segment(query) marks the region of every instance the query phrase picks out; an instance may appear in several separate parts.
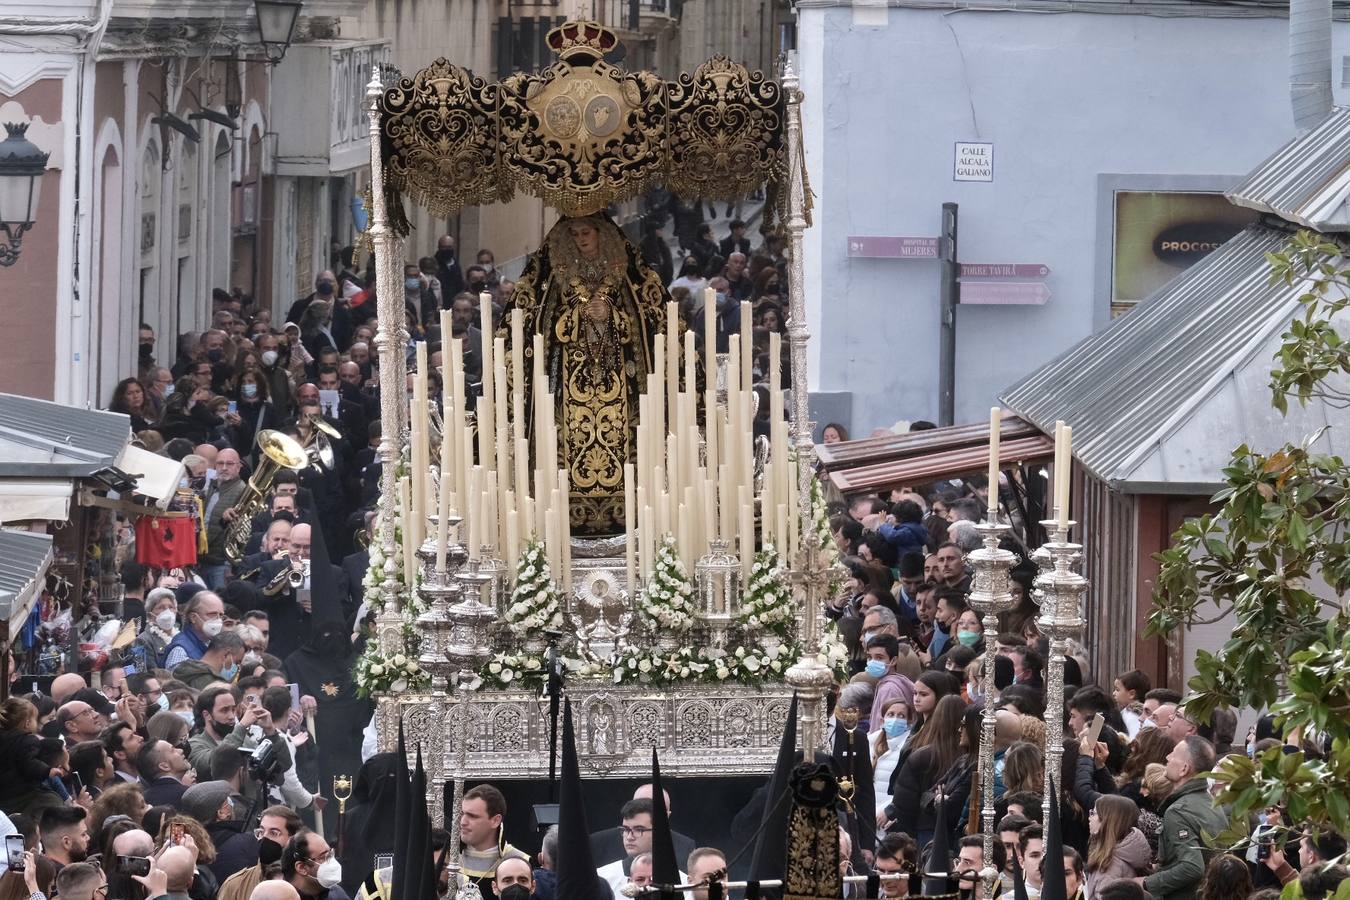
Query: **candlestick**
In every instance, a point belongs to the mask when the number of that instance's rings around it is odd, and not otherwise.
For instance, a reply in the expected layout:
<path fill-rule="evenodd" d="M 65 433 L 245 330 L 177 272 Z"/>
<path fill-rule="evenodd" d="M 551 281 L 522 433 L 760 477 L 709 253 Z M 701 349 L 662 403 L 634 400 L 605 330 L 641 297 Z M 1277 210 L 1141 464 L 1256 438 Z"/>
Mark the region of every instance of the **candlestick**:
<path fill-rule="evenodd" d="M 632 594 L 636 583 L 635 518 L 636 514 L 635 475 L 633 463 L 624 463 L 625 554 L 626 589 Z"/>
<path fill-rule="evenodd" d="M 990 434 L 988 476 L 988 520 L 992 523 L 997 521 L 999 489 L 1001 422 L 1001 408 L 996 406 L 990 408 Z"/>
<path fill-rule="evenodd" d="M 446 565 L 448 538 L 448 524 L 450 516 L 450 485 L 449 480 L 453 465 L 451 450 L 451 442 L 443 434 L 440 456 L 440 487 L 438 501 L 437 541 L 436 556 L 436 570 L 439 575 L 446 574 Z"/>
<path fill-rule="evenodd" d="M 1062 446 L 1062 464 L 1057 469 L 1057 477 L 1061 480 L 1056 492 L 1057 516 L 1057 527 L 1060 532 L 1067 531 L 1070 512 L 1070 503 L 1072 456 L 1071 448 L 1072 442 L 1072 427 L 1065 424 L 1061 430 Z M 1059 474 L 1062 467 L 1062 475 Z"/>

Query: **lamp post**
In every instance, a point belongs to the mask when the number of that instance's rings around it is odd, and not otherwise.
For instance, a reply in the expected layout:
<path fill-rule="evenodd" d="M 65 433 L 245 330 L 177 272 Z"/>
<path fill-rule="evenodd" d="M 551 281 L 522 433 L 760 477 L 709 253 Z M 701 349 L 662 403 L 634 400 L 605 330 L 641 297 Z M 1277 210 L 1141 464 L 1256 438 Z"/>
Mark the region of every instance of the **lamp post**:
<path fill-rule="evenodd" d="M 7 245 L 0 246 L 0 266 L 11 266 L 18 260 L 22 235 L 34 225 L 38 207 L 42 179 L 49 156 L 26 138 L 28 123 L 4 123 L 7 136 L 0 144 L 0 228 L 8 239 Z"/>
<path fill-rule="evenodd" d="M 301 0 L 254 0 L 256 18 L 265 54 L 270 63 L 278 63 L 284 56 L 292 41 L 296 24 L 303 4 Z"/>

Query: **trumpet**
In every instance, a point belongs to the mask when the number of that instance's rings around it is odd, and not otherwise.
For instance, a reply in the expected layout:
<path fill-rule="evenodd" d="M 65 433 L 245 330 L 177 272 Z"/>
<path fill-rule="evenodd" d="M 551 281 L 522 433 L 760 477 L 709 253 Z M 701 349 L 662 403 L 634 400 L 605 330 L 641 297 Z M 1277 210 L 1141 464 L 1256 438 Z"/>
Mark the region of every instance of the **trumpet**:
<path fill-rule="evenodd" d="M 308 581 L 310 573 L 310 559 L 305 559 L 300 561 L 298 566 L 294 565 L 288 570 L 288 582 L 291 588 L 299 589 Z"/>
<path fill-rule="evenodd" d="M 266 585 L 262 586 L 261 591 L 265 596 L 273 597 L 281 593 L 288 586 L 289 576 L 294 569 L 289 565 L 280 569 L 269 581 Z M 275 558 L 289 560 L 289 551 L 281 550 Z"/>

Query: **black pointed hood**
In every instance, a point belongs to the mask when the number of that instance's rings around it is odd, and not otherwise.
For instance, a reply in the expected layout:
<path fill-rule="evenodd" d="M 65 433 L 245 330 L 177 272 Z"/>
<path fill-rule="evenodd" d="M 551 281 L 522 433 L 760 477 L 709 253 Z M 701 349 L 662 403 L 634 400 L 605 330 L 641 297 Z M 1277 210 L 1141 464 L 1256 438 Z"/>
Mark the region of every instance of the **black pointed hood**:
<path fill-rule="evenodd" d="M 555 900 L 603 900 L 598 891 L 598 878 L 590 844 L 590 830 L 587 826 L 571 705 L 570 698 L 564 703 L 562 737 L 560 785 L 558 859 L 556 865 L 556 879 Z"/>
<path fill-rule="evenodd" d="M 936 794 L 935 799 L 936 812 L 933 837 L 924 869 L 924 876 L 922 880 L 922 895 L 927 896 L 937 896 L 951 893 L 951 868 L 950 829 L 948 823 L 946 797 L 942 794 Z"/>
<path fill-rule="evenodd" d="M 410 816 L 408 842 L 409 856 L 406 872 L 410 889 L 404 896 L 406 900 L 436 900 L 436 874 L 434 870 L 430 818 L 427 806 L 427 782 L 419 743 L 416 755 L 416 761 L 410 784 Z"/>
<path fill-rule="evenodd" d="M 1029 900 L 1024 872 L 1019 858 L 1014 852 L 1012 862 L 1013 866 L 1014 900 Z"/>
<path fill-rule="evenodd" d="M 395 786 L 394 853 L 391 876 L 390 900 L 408 900 L 412 896 L 406 889 L 409 882 L 406 875 L 409 858 L 409 835 L 411 812 L 409 804 L 411 795 L 410 778 L 408 769 L 404 726 L 401 715 L 399 719 L 396 782 Z"/>
<path fill-rule="evenodd" d="M 326 545 L 323 529 L 315 524 L 311 529 L 310 568 L 311 606 L 310 620 L 312 634 L 317 636 L 326 624 L 334 623 L 345 632 L 346 624 L 334 569 Z"/>
<path fill-rule="evenodd" d="M 1062 836 L 1059 796 L 1059 791 L 1053 779 L 1045 787 L 1045 822 L 1043 868 L 1041 900 L 1068 900 L 1063 865 L 1064 846 Z"/>
<path fill-rule="evenodd" d="M 757 881 L 781 878 L 787 864 L 786 851 L 788 822 L 791 814 L 791 802 L 788 795 L 790 775 L 797 764 L 797 730 L 798 698 L 794 692 L 787 715 L 774 770 L 768 781 L 762 822 L 751 859 L 750 880 Z"/>
<path fill-rule="evenodd" d="M 678 884 L 680 868 L 674 847 L 673 836 L 669 821 L 669 814 L 664 799 L 665 795 L 659 765 L 657 751 L 653 746 L 652 755 L 652 791 L 653 811 L 652 815 L 653 827 L 652 842 L 653 880 L 657 885 Z"/>

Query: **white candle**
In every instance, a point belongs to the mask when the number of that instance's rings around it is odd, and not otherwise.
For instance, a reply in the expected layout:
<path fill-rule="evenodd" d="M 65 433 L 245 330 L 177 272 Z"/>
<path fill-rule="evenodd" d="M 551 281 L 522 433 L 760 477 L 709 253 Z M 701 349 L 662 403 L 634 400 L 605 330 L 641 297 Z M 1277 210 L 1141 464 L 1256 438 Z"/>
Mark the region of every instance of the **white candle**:
<path fill-rule="evenodd" d="M 510 504 L 506 512 L 506 532 L 507 536 L 504 557 L 511 569 L 511 577 L 514 578 L 514 572 L 517 562 L 520 541 L 519 532 L 519 512 L 514 506 L 514 492 L 508 490 L 507 495 Z"/>
<path fill-rule="evenodd" d="M 1059 512 L 1057 526 L 1060 531 L 1067 532 L 1069 526 L 1072 458 L 1071 446 L 1072 442 L 1072 427 L 1066 424 L 1062 430 L 1063 454 L 1063 470 L 1061 487 L 1062 499 L 1059 504 Z"/>
<path fill-rule="evenodd" d="M 660 401 L 670 410 L 669 417 L 673 419 L 675 406 L 675 396 L 679 389 L 678 354 L 677 349 L 679 345 L 679 324 L 678 305 L 674 300 L 667 303 L 666 316 L 666 344 L 667 348 L 665 377 L 663 384 L 663 391 Z"/>
<path fill-rule="evenodd" d="M 782 389 L 781 342 L 781 335 L 777 332 L 770 332 L 769 339 L 769 385 L 771 389 L 776 391 Z"/>
<path fill-rule="evenodd" d="M 443 437 L 441 444 L 440 462 L 441 476 L 438 511 L 436 568 L 439 574 L 445 575 L 448 538 L 448 523 L 450 508 L 450 486 L 447 479 L 453 465 L 450 442 Z"/>
<path fill-rule="evenodd" d="M 546 511 L 544 518 L 545 522 L 545 536 L 546 556 L 550 565 L 553 580 L 558 581 L 560 573 L 560 565 L 558 559 L 558 546 L 557 521 L 551 509 Z"/>
<path fill-rule="evenodd" d="M 690 523 L 692 519 L 692 511 L 681 502 L 679 510 L 678 534 L 677 539 L 678 545 L 678 556 L 683 562 L 687 571 L 693 571 L 689 561 L 692 547 L 692 535 L 690 529 Z"/>
<path fill-rule="evenodd" d="M 625 462 L 624 469 L 625 559 L 626 587 L 631 593 L 636 583 L 636 573 L 635 522 L 636 508 L 635 485 L 635 473 L 633 464 Z"/>
<path fill-rule="evenodd" d="M 561 543 L 563 585 L 566 591 L 570 593 L 572 584 L 571 567 L 570 512 L 569 481 L 567 471 L 561 468 L 557 470 L 559 531 Z"/>
<path fill-rule="evenodd" d="M 1001 408 L 996 406 L 990 409 L 990 441 L 988 475 L 988 519 L 991 523 L 996 521 L 999 507 L 998 494 L 1000 463 L 1001 418 Z"/>
<path fill-rule="evenodd" d="M 742 354 L 741 383 L 742 391 L 747 393 L 753 389 L 753 373 L 754 353 L 751 305 L 749 301 L 742 301 L 740 305 L 742 345 Z"/>
<path fill-rule="evenodd" d="M 496 338 L 494 342 L 494 360 L 496 364 L 492 373 L 494 388 L 494 407 L 496 450 L 495 469 L 499 473 L 498 479 L 501 490 L 504 491 L 511 488 L 510 441 L 507 413 L 507 377 L 505 343 L 505 338 Z"/>
<path fill-rule="evenodd" d="M 511 348 L 512 379 L 511 392 L 514 437 L 521 438 L 526 436 L 526 424 L 524 420 L 524 369 L 525 347 L 523 328 L 523 312 L 517 309 L 513 311 L 511 326 L 512 339 Z M 517 492 L 523 488 L 517 483 Z"/>
<path fill-rule="evenodd" d="M 411 589 L 416 583 L 416 562 L 414 537 L 409 524 L 414 515 L 411 503 L 411 489 L 409 477 L 404 476 L 399 479 L 398 487 L 399 491 L 399 507 L 402 513 L 403 523 L 402 529 L 405 584 Z"/>
<path fill-rule="evenodd" d="M 1061 521 L 1061 516 L 1063 504 L 1062 476 L 1064 468 L 1063 449 L 1063 430 L 1066 424 L 1062 419 L 1055 422 L 1054 433 L 1053 482 L 1052 486 L 1054 517 L 1057 522 Z"/>
<path fill-rule="evenodd" d="M 665 374 L 666 338 L 665 334 L 657 334 L 654 339 L 654 377 L 660 390 L 647 396 L 656 398 L 656 403 L 649 401 L 647 411 L 640 413 L 644 416 L 650 415 L 652 419 L 651 427 L 655 434 L 661 435 L 665 433 L 665 400 L 667 393 L 667 389 L 664 383 Z M 675 412 L 673 406 L 669 414 L 674 418 Z"/>
<path fill-rule="evenodd" d="M 637 509 L 637 521 L 639 549 L 637 563 L 644 579 L 648 573 L 650 556 L 648 546 L 648 540 L 652 528 L 650 516 L 650 507 L 648 503 L 648 488 L 640 483 L 635 489 L 635 501 Z M 635 581 L 630 587 L 630 592 L 635 591 Z"/>
<path fill-rule="evenodd" d="M 740 519 L 739 532 L 739 545 L 743 584 L 748 584 L 755 551 L 755 540 L 753 526 L 753 498 L 748 487 L 743 484 L 738 487 L 738 495 Z"/>
<path fill-rule="evenodd" d="M 482 376 L 480 403 L 477 407 L 477 415 L 479 439 L 479 463 L 484 466 L 485 471 L 495 471 L 497 467 L 496 459 L 494 381 L 495 359 L 494 349 L 491 295 L 483 291 L 479 296 L 481 320 L 481 342 Z"/>

